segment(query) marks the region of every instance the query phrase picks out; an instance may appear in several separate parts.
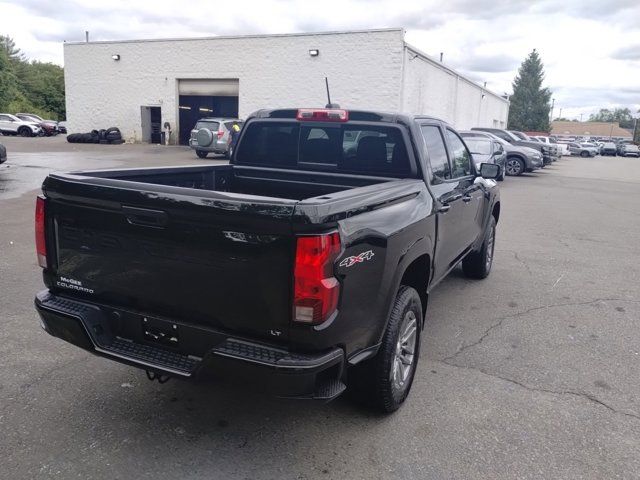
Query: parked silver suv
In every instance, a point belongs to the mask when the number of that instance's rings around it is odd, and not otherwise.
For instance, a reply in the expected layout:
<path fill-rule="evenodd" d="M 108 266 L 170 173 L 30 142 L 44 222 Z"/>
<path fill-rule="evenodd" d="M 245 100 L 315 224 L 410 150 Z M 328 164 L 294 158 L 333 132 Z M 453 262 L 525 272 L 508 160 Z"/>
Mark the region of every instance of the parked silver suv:
<path fill-rule="evenodd" d="M 189 143 L 190 147 L 195 150 L 198 158 L 205 158 L 209 153 L 222 154 L 228 157 L 231 153 L 229 144 L 231 137 L 231 129 L 235 121 L 241 127 L 243 123 L 240 119 L 226 118 L 216 117 L 218 118 L 203 118 L 199 120 L 191 131 Z"/>

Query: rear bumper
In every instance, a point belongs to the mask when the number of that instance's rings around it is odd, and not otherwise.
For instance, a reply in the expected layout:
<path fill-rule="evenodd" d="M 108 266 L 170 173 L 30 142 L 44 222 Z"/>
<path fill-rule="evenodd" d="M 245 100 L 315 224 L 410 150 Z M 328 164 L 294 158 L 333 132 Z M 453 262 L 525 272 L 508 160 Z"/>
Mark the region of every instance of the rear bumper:
<path fill-rule="evenodd" d="M 205 151 L 213 153 L 226 153 L 228 150 L 228 143 L 224 141 L 217 141 L 219 140 L 214 141 L 209 145 L 205 147 L 199 146 L 197 139 L 190 139 L 189 144 L 192 149 L 197 150 Z"/>
<path fill-rule="evenodd" d="M 184 378 L 214 378 L 252 387 L 280 397 L 322 400 L 331 400 L 344 391 L 345 386 L 342 382 L 345 363 L 344 351 L 339 347 L 319 353 L 293 352 L 267 344 L 230 336 L 221 332 L 158 319 L 148 319 L 155 325 L 162 324 L 179 339 L 179 345 L 170 347 L 140 340 L 148 318 L 122 311 L 122 315 L 111 308 L 57 296 L 45 290 L 36 295 L 35 305 L 41 319 L 41 326 L 49 334 L 96 354 L 112 360 L 163 375 Z M 120 323 L 136 317 L 141 319 L 138 324 L 127 324 L 126 332 L 135 333 L 136 326 L 139 330 L 136 341 L 114 333 Z"/>

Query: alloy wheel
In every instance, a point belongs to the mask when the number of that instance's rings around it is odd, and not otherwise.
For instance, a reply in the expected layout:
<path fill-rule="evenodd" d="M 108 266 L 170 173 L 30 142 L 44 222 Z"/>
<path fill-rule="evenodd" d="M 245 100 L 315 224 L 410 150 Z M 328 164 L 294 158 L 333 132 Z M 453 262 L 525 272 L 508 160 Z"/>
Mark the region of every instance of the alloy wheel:
<path fill-rule="evenodd" d="M 397 342 L 391 370 L 391 380 L 396 391 L 403 391 L 410 377 L 413 366 L 417 339 L 417 319 L 415 314 L 412 310 L 408 310 L 405 315 L 402 322 Z"/>

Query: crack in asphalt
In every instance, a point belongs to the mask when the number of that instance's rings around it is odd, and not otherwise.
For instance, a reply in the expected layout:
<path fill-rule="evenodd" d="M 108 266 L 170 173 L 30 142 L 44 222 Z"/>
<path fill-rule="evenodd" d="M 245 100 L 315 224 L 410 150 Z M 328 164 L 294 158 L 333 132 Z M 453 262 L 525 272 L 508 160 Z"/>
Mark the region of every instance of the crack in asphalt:
<path fill-rule="evenodd" d="M 610 405 L 599 399 L 594 395 L 589 393 L 570 390 L 555 390 L 536 387 L 531 386 L 514 379 L 506 377 L 493 373 L 489 372 L 477 367 L 460 365 L 443 360 L 434 360 L 437 362 L 456 368 L 476 371 L 490 377 L 496 378 L 501 380 L 518 386 L 529 391 L 557 395 L 569 395 L 582 398 L 601 406 L 614 413 L 640 420 L 640 416 L 639 414 L 618 410 Z"/>
<path fill-rule="evenodd" d="M 488 327 L 479 338 L 475 341 L 466 345 L 460 346 L 455 353 L 441 359 L 441 361 L 445 362 L 453 359 L 465 351 L 482 343 L 489 334 L 494 330 L 501 327 L 504 321 L 512 318 L 516 318 L 525 315 L 534 311 L 542 310 L 552 308 L 568 306 L 580 306 L 593 304 L 601 302 L 614 301 L 623 302 L 640 303 L 640 300 L 613 298 L 599 298 L 594 300 L 583 302 L 573 302 L 552 304 L 529 308 L 523 311 L 512 314 L 499 318 L 497 322 Z"/>

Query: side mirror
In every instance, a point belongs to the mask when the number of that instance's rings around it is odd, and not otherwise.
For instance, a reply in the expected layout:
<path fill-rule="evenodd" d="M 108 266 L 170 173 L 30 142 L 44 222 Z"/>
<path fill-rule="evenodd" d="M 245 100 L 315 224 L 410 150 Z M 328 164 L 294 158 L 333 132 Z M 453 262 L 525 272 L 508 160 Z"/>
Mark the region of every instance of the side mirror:
<path fill-rule="evenodd" d="M 482 163 L 480 166 L 480 177 L 487 179 L 497 179 L 500 174 L 500 166 L 496 164 Z"/>

